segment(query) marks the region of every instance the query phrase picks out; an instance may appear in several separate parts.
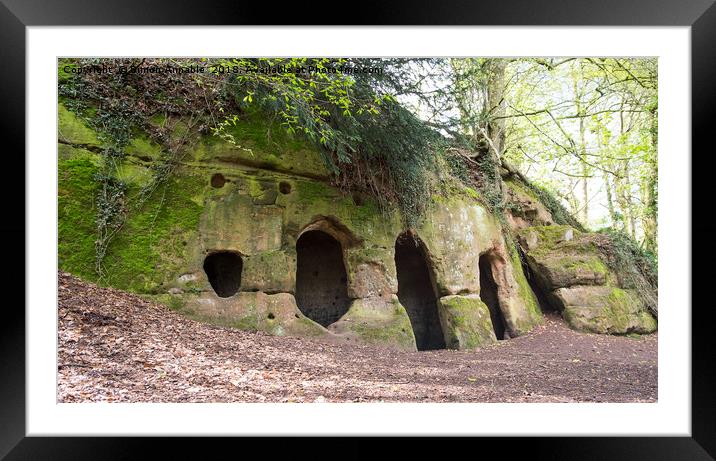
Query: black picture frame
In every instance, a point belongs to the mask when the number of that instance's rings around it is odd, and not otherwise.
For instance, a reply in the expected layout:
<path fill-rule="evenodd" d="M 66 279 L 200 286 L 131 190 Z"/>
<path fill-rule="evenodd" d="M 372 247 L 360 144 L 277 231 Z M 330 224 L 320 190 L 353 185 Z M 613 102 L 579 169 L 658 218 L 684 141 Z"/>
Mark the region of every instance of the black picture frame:
<path fill-rule="evenodd" d="M 25 84 L 26 26 L 116 25 L 227 25 L 294 24 L 300 20 L 308 24 L 430 25 L 661 26 L 691 26 L 692 115 L 692 248 L 698 248 L 698 260 L 691 263 L 693 288 L 711 286 L 712 269 L 698 267 L 696 261 L 710 261 L 714 254 L 712 235 L 716 230 L 705 218 L 695 222 L 693 217 L 707 215 L 712 155 L 712 112 L 716 104 L 716 7 L 713 0 L 631 0 L 547 0 L 504 0 L 497 2 L 440 1 L 430 5 L 403 0 L 399 2 L 369 1 L 342 5 L 320 1 L 288 3 L 221 1 L 206 4 L 201 2 L 118 0 L 105 1 L 67 0 L 60 2 L 33 0 L 0 0 L 0 43 L 3 68 L 0 72 L 0 96 L 5 146 L 12 142 L 3 160 L 20 184 L 4 181 L 5 197 L 16 197 L 26 178 L 24 153 L 25 139 Z M 694 296 L 692 314 L 692 437 L 575 437 L 525 438 L 507 441 L 501 438 L 486 438 L 468 443 L 481 454 L 493 452 L 553 459 L 714 459 L 716 452 L 716 386 L 712 365 L 715 361 L 711 316 L 713 301 L 707 298 L 698 306 Z M 0 456 L 9 459 L 128 459 L 142 454 L 149 444 L 162 451 L 162 458 L 187 457 L 190 440 L 173 438 L 148 441 L 135 438 L 55 438 L 25 437 L 25 316 L 18 303 L 6 301 L 0 326 Z M 254 444 L 258 447 L 269 445 L 272 456 L 296 452 L 298 446 L 261 441 L 238 443 L 225 439 L 211 442 L 199 441 L 204 458 L 226 449 L 235 455 Z M 0 233 L 7 242 L 25 241 L 25 201 L 12 200 L 5 208 L 14 218 L 0 221 Z M 341 457 L 366 457 L 376 453 L 376 448 L 360 439 L 347 441 L 334 439 Z M 4 274 L 5 285 L 19 294 L 27 275 L 15 264 Z M 410 451 L 440 447 L 440 442 L 413 439 L 395 452 L 405 455 Z M 331 453 L 321 441 L 321 452 Z M 16 261 L 24 260 L 24 255 L 15 255 Z"/>

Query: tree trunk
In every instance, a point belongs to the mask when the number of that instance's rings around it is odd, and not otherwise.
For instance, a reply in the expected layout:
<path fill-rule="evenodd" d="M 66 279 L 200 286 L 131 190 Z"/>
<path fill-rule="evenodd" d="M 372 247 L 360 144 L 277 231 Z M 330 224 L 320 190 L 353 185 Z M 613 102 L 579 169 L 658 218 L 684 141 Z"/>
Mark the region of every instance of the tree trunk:
<path fill-rule="evenodd" d="M 604 172 L 603 175 L 606 193 L 607 202 L 608 210 L 611 222 L 611 227 L 616 228 L 619 220 L 614 204 L 612 193 L 612 184 L 609 177 L 609 173 Z"/>
<path fill-rule="evenodd" d="M 500 173 L 501 161 L 505 145 L 505 121 L 503 117 L 506 113 L 506 105 L 504 100 L 506 60 L 501 58 L 485 59 L 483 68 L 487 75 L 486 88 L 487 92 L 484 111 L 486 116 L 487 123 L 482 134 L 486 134 L 489 147 L 487 151 L 489 158 L 494 189 L 502 205 L 504 205 L 504 191 Z"/>
<path fill-rule="evenodd" d="M 488 127 L 487 131 L 493 145 L 494 154 L 494 159 L 499 161 L 504 153 L 505 143 L 505 122 L 506 106 L 504 99 L 505 87 L 505 80 L 506 60 L 501 58 L 487 59 L 485 67 L 487 74 L 487 97 Z"/>
<path fill-rule="evenodd" d="M 578 83 L 579 80 L 575 74 L 573 81 L 573 88 L 575 100 L 575 106 L 576 112 L 579 117 L 579 146 L 576 146 L 578 150 L 577 154 L 579 158 L 582 177 L 581 181 L 582 189 L 582 199 L 581 218 L 582 222 L 585 227 L 589 227 L 589 204 L 588 183 L 589 169 L 586 161 L 585 126 L 584 118 L 582 112 L 582 107 L 581 100 L 583 93 L 580 89 Z"/>
<path fill-rule="evenodd" d="M 657 250 L 658 238 L 657 222 L 658 214 L 658 197 L 657 193 L 658 181 L 658 121 L 656 109 L 650 113 L 651 119 L 651 138 L 652 150 L 651 155 L 647 162 L 649 169 L 642 188 L 643 193 L 642 197 L 644 205 L 644 211 L 642 220 L 642 224 L 644 235 L 644 248 L 648 251 L 656 254 Z"/>

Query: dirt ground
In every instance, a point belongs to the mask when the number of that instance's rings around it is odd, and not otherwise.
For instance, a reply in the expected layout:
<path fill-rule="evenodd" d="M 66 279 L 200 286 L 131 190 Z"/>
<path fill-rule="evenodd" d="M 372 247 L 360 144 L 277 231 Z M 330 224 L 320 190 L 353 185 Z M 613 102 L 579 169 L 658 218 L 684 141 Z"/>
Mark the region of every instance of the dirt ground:
<path fill-rule="evenodd" d="M 329 343 L 321 340 L 286 337 L 274 337 L 258 332 L 244 332 L 199 323 L 183 317 L 164 307 L 117 290 L 96 287 L 65 273 L 59 273 L 59 317 L 58 402 L 365 402 L 369 401 L 434 402 L 652 402 L 657 400 L 657 334 L 635 338 L 584 334 L 571 331 L 558 316 L 548 313 L 544 323 L 529 334 L 472 352 L 446 350 L 422 352 L 406 352 L 366 345 Z"/>

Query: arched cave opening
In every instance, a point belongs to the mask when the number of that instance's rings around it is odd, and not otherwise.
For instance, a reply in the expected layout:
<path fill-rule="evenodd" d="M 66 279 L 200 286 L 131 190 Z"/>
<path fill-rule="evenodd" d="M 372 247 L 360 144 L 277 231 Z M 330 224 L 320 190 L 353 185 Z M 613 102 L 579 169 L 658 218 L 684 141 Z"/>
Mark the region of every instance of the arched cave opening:
<path fill-rule="evenodd" d="M 418 350 L 425 350 L 444 349 L 446 346 L 442 329 L 440 323 L 437 306 L 437 298 L 426 259 L 425 250 L 422 243 L 411 236 L 406 234 L 401 234 L 396 241 L 395 250 L 395 260 L 398 283 L 398 299 L 407 311 L 414 333 Z"/>
<path fill-rule="evenodd" d="M 350 303 L 350 299 L 347 294 L 347 277 L 343 257 L 341 244 L 330 235 L 322 231 L 315 230 L 303 233 L 296 243 L 297 259 L 296 288 L 296 301 L 299 308 L 305 316 L 325 327 L 335 322 L 347 312 Z"/>
<path fill-rule="evenodd" d="M 209 254 L 204 261 L 203 268 L 213 289 L 219 297 L 230 297 L 237 293 L 240 287 L 243 264 L 241 256 L 235 252 L 225 251 Z"/>
<path fill-rule="evenodd" d="M 480 298 L 487 306 L 489 310 L 492 324 L 497 339 L 501 340 L 505 339 L 505 330 L 506 332 L 505 320 L 499 304 L 499 300 L 497 290 L 497 285 L 494 279 L 492 270 L 491 257 L 487 254 L 482 254 L 479 259 L 480 289 Z"/>

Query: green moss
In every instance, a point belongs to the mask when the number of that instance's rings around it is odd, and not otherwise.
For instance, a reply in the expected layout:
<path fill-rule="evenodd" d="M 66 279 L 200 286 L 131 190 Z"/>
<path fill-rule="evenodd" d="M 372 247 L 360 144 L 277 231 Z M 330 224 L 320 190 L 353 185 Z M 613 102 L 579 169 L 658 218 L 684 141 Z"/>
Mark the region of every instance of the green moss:
<path fill-rule="evenodd" d="M 264 151 L 278 150 L 281 151 L 297 151 L 305 149 L 314 150 L 310 143 L 306 140 L 290 134 L 275 120 L 270 120 L 268 116 L 260 110 L 249 108 L 237 122 L 236 125 L 231 125 L 225 130 L 237 140 L 248 142 L 254 147 Z"/>
<path fill-rule="evenodd" d="M 58 136 L 60 140 L 71 144 L 84 145 L 99 146 L 100 142 L 97 137 L 97 134 L 90 128 L 78 117 L 67 109 L 61 102 L 58 106 Z"/>
<path fill-rule="evenodd" d="M 117 167 L 115 171 L 115 177 L 119 180 L 124 182 L 130 186 L 142 187 L 150 183 L 153 178 L 153 172 L 148 168 L 125 160 L 119 165 Z"/>
<path fill-rule="evenodd" d="M 606 277 L 609 271 L 609 270 L 605 264 L 599 257 L 595 256 L 590 258 L 572 263 L 572 267 L 576 269 L 583 269 L 588 270 L 592 272 L 602 274 Z"/>
<path fill-rule="evenodd" d="M 288 324 L 285 328 L 286 333 L 293 335 L 305 337 L 318 337 L 325 336 L 328 331 L 315 322 L 305 317 L 302 316 L 294 320 Z"/>
<path fill-rule="evenodd" d="M 416 350 L 415 338 L 410 320 L 404 307 L 395 299 L 388 302 L 376 299 L 356 299 L 352 304 L 347 313 L 336 323 L 332 327 L 336 333 L 349 337 L 353 336 L 367 343 L 387 345 L 410 350 Z"/>
<path fill-rule="evenodd" d="M 415 343 L 414 335 L 412 331 L 412 327 L 407 316 L 396 316 L 394 321 L 377 325 L 370 322 L 363 321 L 359 321 L 354 324 L 352 329 L 363 341 L 374 344 L 393 344 L 410 348 L 414 347 Z"/>
<path fill-rule="evenodd" d="M 555 248 L 559 244 L 565 242 L 565 236 L 567 232 L 571 230 L 573 233 L 573 241 L 581 235 L 580 231 L 574 229 L 570 226 L 566 225 L 552 225 L 548 226 L 532 226 L 519 232 L 525 236 L 531 233 L 536 234 L 539 242 L 538 247 L 534 250 L 529 251 L 549 251 Z"/>
<path fill-rule="evenodd" d="M 151 116 L 150 121 L 151 124 L 157 127 L 161 127 L 165 125 L 167 121 L 167 116 L 163 113 L 158 113 Z"/>
<path fill-rule="evenodd" d="M 400 217 L 397 212 L 381 212 L 376 202 L 368 199 L 360 206 L 356 205 L 351 197 L 320 181 L 301 180 L 295 182 L 292 192 L 287 195 L 279 195 L 276 204 L 285 207 L 285 214 L 288 226 L 298 229 L 309 223 L 317 216 L 333 216 L 357 235 L 363 238 L 369 239 L 376 245 L 386 247 L 393 247 L 395 236 L 400 232 L 401 226 Z"/>
<path fill-rule="evenodd" d="M 74 74 L 70 71 L 78 66 L 76 63 L 69 59 L 64 59 L 60 58 L 58 61 L 58 83 L 61 84 L 66 82 L 73 77 Z"/>
<path fill-rule="evenodd" d="M 258 315 L 254 314 L 250 314 L 243 317 L 238 320 L 233 321 L 228 323 L 227 326 L 238 329 L 242 330 L 253 331 L 257 330 L 259 325 L 259 319 Z"/>
<path fill-rule="evenodd" d="M 129 143 L 124 149 L 125 153 L 145 160 L 155 160 L 160 158 L 162 153 L 162 147 L 151 141 L 145 136 L 141 135 L 131 139 Z"/>
<path fill-rule="evenodd" d="M 497 341 L 493 328 L 488 308 L 477 295 L 467 296 L 454 295 L 440 298 L 439 303 L 441 324 L 446 342 L 446 347 L 454 349 L 468 350 L 477 348 Z"/>
<path fill-rule="evenodd" d="M 58 263 L 60 269 L 74 274 L 89 280 L 96 280 L 96 274 L 94 268 L 95 234 L 96 230 L 95 221 L 94 199 L 96 192 L 96 183 L 93 178 L 99 170 L 97 156 L 85 151 L 77 150 L 72 158 L 58 162 Z"/>
<path fill-rule="evenodd" d="M 651 333 L 657 329 L 656 320 L 645 310 L 637 292 L 613 287 L 586 287 L 587 293 L 583 293 L 575 297 L 570 305 L 566 306 L 563 314 L 570 327 L 577 330 L 605 334 Z"/>
<path fill-rule="evenodd" d="M 130 214 L 122 230 L 112 242 L 105 258 L 106 284 L 136 292 L 152 292 L 157 290 L 161 284 L 170 282 L 184 266 L 189 258 L 189 242 L 194 243 L 198 234 L 198 229 L 202 208 L 194 200 L 194 196 L 200 193 L 204 187 L 204 181 L 194 176 L 184 175 L 170 179 L 164 186 L 160 186 L 140 210 Z"/>
<path fill-rule="evenodd" d="M 72 145 L 58 143 L 58 161 L 68 160 L 75 158 L 89 158 L 93 159 L 99 165 L 100 155 L 90 151 L 82 148 L 73 147 Z"/>
<path fill-rule="evenodd" d="M 144 299 L 167 306 L 169 309 L 187 316 L 194 313 L 185 309 L 187 302 L 184 296 L 165 293 L 155 295 L 139 295 Z"/>
<path fill-rule="evenodd" d="M 481 197 L 479 193 L 479 192 L 474 189 L 469 187 L 465 187 L 463 190 L 466 195 L 471 198 L 477 201 L 479 201 Z"/>

